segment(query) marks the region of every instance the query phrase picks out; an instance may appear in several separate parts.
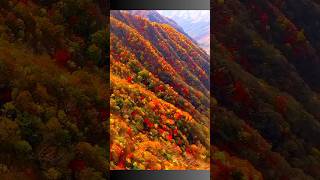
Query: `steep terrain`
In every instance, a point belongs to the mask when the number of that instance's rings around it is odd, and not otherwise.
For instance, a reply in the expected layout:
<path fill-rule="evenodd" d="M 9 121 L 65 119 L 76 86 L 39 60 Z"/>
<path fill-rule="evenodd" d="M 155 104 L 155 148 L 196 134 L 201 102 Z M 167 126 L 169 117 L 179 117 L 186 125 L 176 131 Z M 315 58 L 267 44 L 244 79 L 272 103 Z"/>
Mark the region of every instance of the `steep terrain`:
<path fill-rule="evenodd" d="M 109 104 L 107 73 L 109 68 L 105 67 L 105 47 L 109 47 L 103 25 L 106 20 L 96 1 L 82 0 L 34 1 L 28 0 L 0 0 L 0 179 L 106 179 L 109 167 L 108 160 L 109 143 L 106 137 L 108 133 L 108 106 L 110 105 L 111 169 L 208 169 L 210 156 L 212 179 L 295 179 L 299 180 L 320 179 L 320 139 L 319 63 L 319 35 L 320 29 L 319 0 L 213 0 L 211 65 L 208 55 L 184 35 L 171 26 L 154 22 L 125 13 L 111 12 L 110 41 L 110 71 L 111 95 Z M 209 86 L 213 89 L 209 103 Z M 209 81 L 210 68 L 213 81 Z M 210 129 L 211 148 L 209 140 L 209 125 Z"/>
<path fill-rule="evenodd" d="M 207 53 L 210 53 L 210 19 L 208 18 L 210 15 L 210 11 L 208 10 L 181 10 L 177 11 L 171 10 L 159 10 L 158 12 L 162 15 L 175 20 L 176 23 L 191 37 L 196 41 L 199 46 L 206 50 Z"/>
<path fill-rule="evenodd" d="M 159 13 L 158 11 L 154 10 L 132 10 L 128 11 L 122 10 L 122 12 L 126 12 L 130 14 L 145 18 L 152 22 L 156 22 L 158 23 L 165 24 L 169 25 L 174 28 L 178 31 L 186 36 L 195 43 L 200 42 L 199 40 L 201 40 L 201 37 L 197 38 L 193 38 L 187 33 L 184 30 L 178 23 L 171 19 L 167 17 L 160 14 Z M 205 34 L 209 36 L 209 32 L 210 28 L 208 27 L 207 26 L 204 32 Z M 193 24 L 189 24 L 190 27 Z M 207 19 L 209 17 L 208 15 Z M 207 24 L 209 24 L 208 22 Z M 200 47 L 202 47 L 201 45 Z M 205 50 L 207 50 L 206 48 Z"/>
<path fill-rule="evenodd" d="M 214 14 L 212 23 L 213 31 L 213 44 L 211 52 L 213 59 L 213 80 L 212 85 L 216 104 L 213 108 L 212 114 L 214 118 L 211 125 L 211 139 L 214 146 L 248 162 L 261 173 L 264 179 L 319 179 L 320 157 L 319 147 L 320 123 L 319 75 L 320 67 L 318 40 L 320 17 L 318 13 L 320 9 L 316 1 L 308 0 L 291 1 L 287 0 L 236 0 L 226 1 L 216 0 L 212 5 Z M 241 177 L 253 178 L 240 170 Z M 212 166 L 220 164 L 213 156 Z M 235 179 L 231 171 L 225 177 Z"/>
<path fill-rule="evenodd" d="M 145 18 L 122 11 L 112 11 L 110 18 L 110 73 L 111 97 L 110 101 L 111 113 L 111 169 L 209 169 L 209 148 L 210 144 L 209 135 L 209 91 L 210 87 L 209 72 L 210 67 L 209 56 L 186 36 L 167 24 L 152 22 Z"/>
<path fill-rule="evenodd" d="M 187 35 L 184 31 L 182 27 L 174 21 L 171 19 L 161 15 L 155 10 L 130 10 L 125 12 L 129 13 L 133 15 L 136 15 L 147 19 L 153 22 L 159 22 L 157 23 L 167 24 L 173 27 L 183 34 Z"/>
<path fill-rule="evenodd" d="M 24 0 L 0 0 L 0 179 L 28 179 L 32 180 L 41 179 L 106 179 L 109 167 L 108 159 L 108 140 L 106 136 L 108 132 L 107 114 L 108 100 L 108 86 L 105 74 L 106 68 L 103 61 L 105 55 L 102 51 L 106 45 L 106 36 L 104 23 L 105 19 L 97 1 L 79 0 L 38 1 Z"/>

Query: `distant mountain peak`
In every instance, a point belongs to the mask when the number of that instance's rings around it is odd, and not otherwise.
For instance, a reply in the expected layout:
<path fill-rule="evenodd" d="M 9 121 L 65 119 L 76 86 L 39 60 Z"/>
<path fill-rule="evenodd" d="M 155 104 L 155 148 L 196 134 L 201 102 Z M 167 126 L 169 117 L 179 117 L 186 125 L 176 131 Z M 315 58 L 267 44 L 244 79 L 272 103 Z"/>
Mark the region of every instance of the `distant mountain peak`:
<path fill-rule="evenodd" d="M 180 32 L 187 36 L 187 37 L 195 42 L 184 30 L 178 23 L 171 19 L 167 17 L 162 15 L 158 12 L 155 10 L 124 10 L 121 12 L 127 12 L 133 15 L 137 15 L 138 16 L 143 17 L 153 22 L 161 23 L 163 24 L 167 24 L 171 26 Z"/>
<path fill-rule="evenodd" d="M 181 10 L 177 11 L 169 10 L 159 10 L 158 13 L 167 18 L 172 19 L 181 27 L 182 27 L 185 32 L 202 48 L 209 54 L 210 52 L 210 11 L 208 10 Z"/>

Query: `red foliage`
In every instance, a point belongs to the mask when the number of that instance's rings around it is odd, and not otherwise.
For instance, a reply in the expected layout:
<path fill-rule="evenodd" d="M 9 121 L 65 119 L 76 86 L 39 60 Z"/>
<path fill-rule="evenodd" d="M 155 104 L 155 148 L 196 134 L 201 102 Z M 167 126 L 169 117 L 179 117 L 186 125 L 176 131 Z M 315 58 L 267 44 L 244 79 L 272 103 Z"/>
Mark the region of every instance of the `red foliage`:
<path fill-rule="evenodd" d="M 179 119 L 183 116 L 182 115 L 180 112 L 176 112 L 174 115 L 174 118 L 178 120 Z"/>
<path fill-rule="evenodd" d="M 171 133 L 167 136 L 167 140 L 171 141 L 172 139 L 172 134 Z"/>
<path fill-rule="evenodd" d="M 130 137 L 132 134 L 132 129 L 129 127 L 128 126 L 127 133 Z"/>
<path fill-rule="evenodd" d="M 124 169 L 125 168 L 125 164 L 126 162 L 125 158 L 121 158 L 117 165 L 118 169 Z"/>
<path fill-rule="evenodd" d="M 217 166 L 219 170 L 217 172 L 219 173 L 214 176 L 217 177 L 219 179 L 230 179 L 231 171 L 232 169 L 229 167 L 223 164 L 218 160 L 219 161 L 215 161 L 215 163 Z"/>
<path fill-rule="evenodd" d="M 67 62 L 68 61 L 71 59 L 71 54 L 68 50 L 64 49 L 60 49 L 56 51 L 53 57 L 54 57 L 54 58 L 57 62 L 57 63 L 61 65 L 65 65 Z"/>
<path fill-rule="evenodd" d="M 202 97 L 201 96 L 201 93 L 200 92 L 196 92 L 195 96 L 198 98 Z"/>
<path fill-rule="evenodd" d="M 244 103 L 248 102 L 249 98 L 249 95 L 247 91 L 240 81 L 236 81 L 234 85 L 234 91 L 233 100 L 235 100 L 235 101 Z"/>
<path fill-rule="evenodd" d="M 287 97 L 279 95 L 279 96 L 276 97 L 275 103 L 277 112 L 281 113 L 282 114 L 286 113 L 287 109 L 287 106 L 288 102 Z"/>
<path fill-rule="evenodd" d="M 184 89 L 183 87 L 182 92 L 184 95 L 189 95 L 189 89 L 185 88 Z"/>
<path fill-rule="evenodd" d="M 125 157 L 131 159 L 133 157 L 133 153 L 130 153 Z"/>
<path fill-rule="evenodd" d="M 176 129 L 173 130 L 173 135 L 176 136 L 178 135 L 178 130 Z"/>
<path fill-rule="evenodd" d="M 151 128 L 155 125 L 147 118 L 144 119 L 144 124 L 149 128 Z"/>
<path fill-rule="evenodd" d="M 47 12 L 48 16 L 48 17 L 52 17 L 54 15 L 54 11 L 53 8 L 50 8 L 50 10 L 49 8 Z"/>
<path fill-rule="evenodd" d="M 168 130 L 168 127 L 166 125 L 162 125 L 162 129 L 166 131 Z"/>
<path fill-rule="evenodd" d="M 219 70 L 215 72 L 214 73 L 213 77 L 214 81 L 214 85 L 219 86 L 226 86 L 228 84 L 228 80 L 227 82 L 225 74 L 223 70 Z"/>
<path fill-rule="evenodd" d="M 159 130 L 158 128 L 158 132 L 161 134 L 162 134 L 166 131 L 160 128 Z"/>
<path fill-rule="evenodd" d="M 127 80 L 127 82 L 132 83 L 133 83 L 133 78 L 132 77 L 128 77 Z"/>
<path fill-rule="evenodd" d="M 136 112 L 135 110 L 131 112 L 131 116 L 133 116 L 133 118 L 136 114 L 137 116 L 137 110 Z"/>
<path fill-rule="evenodd" d="M 18 1 L 26 5 L 28 4 L 29 0 L 20 0 Z"/>
<path fill-rule="evenodd" d="M 190 155 L 192 154 L 192 152 L 190 148 L 188 147 L 186 147 L 185 152 Z"/>
<path fill-rule="evenodd" d="M 156 87 L 155 90 L 156 92 L 160 92 L 164 91 L 164 86 L 162 85 L 160 85 Z"/>
<path fill-rule="evenodd" d="M 69 164 L 69 168 L 73 171 L 80 171 L 86 168 L 86 165 L 84 161 L 80 159 L 76 159 L 72 160 Z"/>

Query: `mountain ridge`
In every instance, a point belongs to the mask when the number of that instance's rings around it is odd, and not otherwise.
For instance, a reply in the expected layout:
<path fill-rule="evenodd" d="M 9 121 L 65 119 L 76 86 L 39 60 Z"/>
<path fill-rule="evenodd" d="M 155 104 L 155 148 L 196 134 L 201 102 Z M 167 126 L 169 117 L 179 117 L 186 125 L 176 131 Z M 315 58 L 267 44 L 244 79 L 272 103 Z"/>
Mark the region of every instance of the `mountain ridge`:
<path fill-rule="evenodd" d="M 146 135 L 154 143 L 162 141 L 166 144 L 161 153 L 156 147 L 150 149 L 145 153 L 151 153 L 155 156 L 149 156 L 139 160 L 139 155 L 144 148 L 130 143 L 130 139 L 120 143 L 121 137 L 126 136 L 120 133 L 122 128 L 113 130 L 115 135 L 110 144 L 122 144 L 110 149 L 114 156 L 111 167 L 117 169 L 130 169 L 134 168 L 145 169 L 152 169 L 156 167 L 160 169 L 209 169 L 209 100 L 204 98 L 209 95 L 209 75 L 201 69 L 205 67 L 209 73 L 209 56 L 200 48 L 184 35 L 171 26 L 150 21 L 146 19 L 126 12 L 112 11 L 110 19 L 111 45 L 111 77 L 117 77 L 122 80 L 111 79 L 111 84 L 114 88 L 111 97 L 111 113 L 116 114 L 127 120 L 123 127 L 130 127 L 134 134 Z M 130 157 L 130 160 L 125 158 L 125 166 L 116 155 L 116 148 L 124 148 L 129 146 L 136 149 L 132 156 L 126 152 L 122 157 Z M 170 150 L 172 145 L 180 149 L 177 154 Z M 195 162 L 190 164 L 186 163 L 179 164 L 178 160 L 185 162 Z M 124 97 L 130 102 L 120 103 Z M 132 92 L 123 89 L 130 87 Z M 189 79 L 184 76 L 193 77 Z M 186 62 L 193 67 L 188 66 Z"/>
<path fill-rule="evenodd" d="M 317 25 L 318 19 L 314 12 L 305 14 L 305 23 L 301 18 L 301 12 L 293 1 L 287 0 L 280 1 L 258 0 L 251 1 L 245 0 L 234 0 L 232 1 L 213 1 L 213 10 L 215 14 L 213 24 L 213 44 L 212 53 L 214 61 L 213 78 L 213 95 L 217 102 L 214 108 L 225 110 L 231 114 L 222 111 L 213 113 L 214 121 L 210 127 L 214 127 L 212 138 L 212 145 L 222 149 L 235 156 L 248 160 L 257 170 L 261 172 L 264 179 L 319 179 L 319 174 L 316 169 L 320 166 L 318 153 L 319 149 L 319 140 L 315 137 L 319 136 L 320 129 L 319 118 L 318 74 L 319 68 L 319 59 L 313 37 L 312 33 L 319 29 Z M 257 133 L 261 139 L 269 144 L 268 150 L 253 150 L 255 143 L 251 142 L 252 138 Z M 311 8 L 313 1 L 302 1 L 298 3 L 304 3 L 305 10 L 315 11 L 315 5 Z M 244 131 L 240 121 L 255 131 Z M 310 18 L 314 20 L 314 24 L 309 23 Z M 308 28 L 308 35 L 302 28 Z"/>

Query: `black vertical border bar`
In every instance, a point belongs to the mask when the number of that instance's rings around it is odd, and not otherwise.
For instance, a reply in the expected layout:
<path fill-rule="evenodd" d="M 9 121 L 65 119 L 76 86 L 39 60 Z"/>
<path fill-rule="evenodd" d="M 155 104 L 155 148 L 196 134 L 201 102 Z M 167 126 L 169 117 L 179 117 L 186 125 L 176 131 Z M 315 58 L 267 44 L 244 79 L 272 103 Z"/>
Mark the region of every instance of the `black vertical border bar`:
<path fill-rule="evenodd" d="M 211 110 L 213 105 L 211 95 L 213 94 L 212 87 L 213 78 L 213 74 L 212 43 L 213 36 L 212 25 L 213 14 L 210 0 L 99 0 L 102 1 L 106 1 L 107 12 L 106 29 L 108 36 L 106 39 L 109 43 L 110 39 L 109 33 L 110 13 L 111 10 L 210 10 L 210 108 Z M 207 180 L 211 179 L 210 174 L 210 170 L 164 170 L 160 171 L 138 170 L 140 171 L 132 170 L 109 170 L 107 174 L 109 180 L 137 180 L 135 179 L 144 180 Z M 106 61 L 108 86 L 108 97 L 110 100 L 110 47 L 106 47 L 107 56 Z M 110 103 L 108 103 L 108 117 L 110 120 Z M 210 111 L 210 121 L 214 120 L 213 119 L 212 111 Z M 107 136 L 110 144 L 110 135 L 108 131 Z M 212 141 L 211 132 L 210 134 L 210 144 Z M 110 121 L 108 121 L 108 129 L 110 126 Z M 108 159 L 110 154 L 110 151 L 108 151 Z M 210 133 L 211 131 L 211 122 L 210 124 Z M 211 167 L 211 161 L 210 163 L 210 169 Z"/>
<path fill-rule="evenodd" d="M 104 14 L 104 17 L 106 17 L 105 21 L 104 29 L 105 27 L 105 37 L 104 38 L 106 42 L 105 52 L 102 52 L 103 57 L 105 57 L 105 69 L 104 69 L 106 73 L 107 87 L 107 100 L 108 98 L 107 107 L 107 129 L 108 131 L 106 132 L 107 146 L 106 157 L 108 160 L 109 163 L 110 161 L 110 114 L 110 94 L 111 90 L 110 83 L 110 44 L 109 46 L 110 40 L 110 31 L 109 27 L 110 23 L 110 0 L 99 0 L 99 2 L 100 6 L 104 6 L 106 8 L 101 7 L 102 10 Z M 107 180 L 111 180 L 109 164 L 108 162 L 107 172 L 106 171 L 105 175 L 107 178 Z"/>
<path fill-rule="evenodd" d="M 211 145 L 213 144 L 213 140 L 212 125 L 213 127 L 215 117 L 213 111 L 212 111 L 214 108 L 213 96 L 214 92 L 213 90 L 214 80 L 213 76 L 214 68 L 213 43 L 214 35 L 213 28 L 214 22 L 213 24 L 214 18 L 214 13 L 213 9 L 214 1 L 212 0 L 210 2 L 210 172 L 213 164 L 212 151 Z M 210 174 L 210 179 L 213 179 L 211 172 Z"/>

